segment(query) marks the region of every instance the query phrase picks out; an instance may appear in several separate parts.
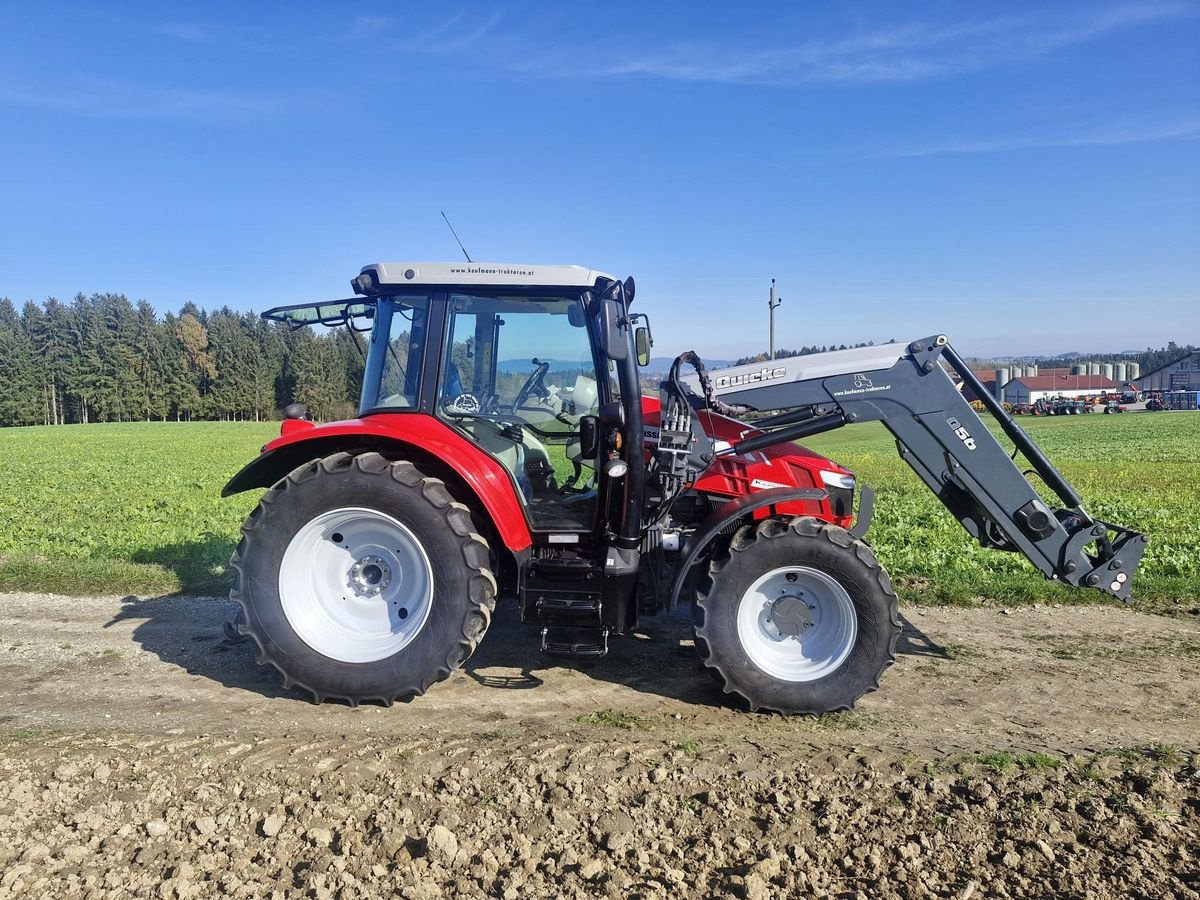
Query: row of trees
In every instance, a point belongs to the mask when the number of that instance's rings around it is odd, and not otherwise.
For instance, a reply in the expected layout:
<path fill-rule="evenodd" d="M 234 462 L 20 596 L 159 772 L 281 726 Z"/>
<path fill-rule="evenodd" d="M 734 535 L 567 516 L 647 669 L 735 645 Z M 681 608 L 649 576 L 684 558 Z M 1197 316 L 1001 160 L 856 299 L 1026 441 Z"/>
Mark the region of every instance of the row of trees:
<path fill-rule="evenodd" d="M 874 340 L 863 343 L 832 345 L 805 345 L 798 349 L 780 349 L 775 352 L 774 359 L 782 359 L 826 352 L 875 346 Z M 737 360 L 733 365 L 741 365 L 750 363 L 770 361 L 771 357 L 769 352 L 764 352 L 753 356 L 743 357 Z M 891 339 L 886 343 L 890 344 L 895 343 L 895 339 Z"/>
<path fill-rule="evenodd" d="M 237 313 L 225 307 L 211 314 L 190 303 L 160 319 L 147 300 L 134 304 L 120 294 L 77 295 L 69 305 L 52 298 L 41 304 L 27 302 L 19 312 L 9 299 L 0 298 L 0 426 L 148 420 L 257 420 L 276 417 L 288 403 L 303 402 L 313 417 L 325 420 L 352 415 L 361 387 L 363 362 L 351 333 L 339 327 L 319 334 L 308 328 L 292 331 L 250 313 Z M 1140 361 L 1144 373 L 1196 349 L 1171 342 L 1167 347 L 1123 357 Z M 847 347 L 814 345 L 775 353 L 778 359 Z M 737 364 L 766 361 L 768 353 L 738 359 Z M 472 364 L 463 356 L 459 369 L 468 373 Z"/>
<path fill-rule="evenodd" d="M 225 307 L 211 314 L 190 303 L 160 319 L 147 300 L 134 304 L 121 294 L 77 295 L 70 304 L 51 298 L 40 304 L 28 301 L 19 312 L 11 301 L 0 297 L 0 426 L 153 420 L 256 420 L 278 417 L 278 410 L 292 402 L 303 402 L 317 419 L 351 414 L 361 385 L 362 361 L 350 334 L 342 328 L 319 334 L 307 328 L 295 331 Z"/>

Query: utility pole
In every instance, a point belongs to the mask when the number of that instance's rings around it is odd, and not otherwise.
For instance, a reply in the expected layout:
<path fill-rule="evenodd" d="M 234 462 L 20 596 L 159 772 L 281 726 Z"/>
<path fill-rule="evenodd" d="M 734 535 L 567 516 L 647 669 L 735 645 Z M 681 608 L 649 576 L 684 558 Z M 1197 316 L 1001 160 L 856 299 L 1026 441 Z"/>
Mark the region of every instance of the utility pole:
<path fill-rule="evenodd" d="M 774 316 L 775 310 L 782 302 L 782 298 L 776 299 L 775 288 L 775 279 L 771 278 L 771 283 L 769 304 L 770 316 L 770 358 L 773 362 L 775 358 L 775 337 Z"/>

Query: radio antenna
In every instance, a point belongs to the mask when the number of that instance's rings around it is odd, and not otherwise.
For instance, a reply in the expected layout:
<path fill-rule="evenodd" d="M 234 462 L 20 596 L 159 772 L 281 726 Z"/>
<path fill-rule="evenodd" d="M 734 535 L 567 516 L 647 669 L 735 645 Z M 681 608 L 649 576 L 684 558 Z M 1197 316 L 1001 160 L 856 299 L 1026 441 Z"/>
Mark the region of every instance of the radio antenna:
<path fill-rule="evenodd" d="M 473 262 L 443 210 L 441 214 L 451 232 L 463 253 L 468 263 Z"/>

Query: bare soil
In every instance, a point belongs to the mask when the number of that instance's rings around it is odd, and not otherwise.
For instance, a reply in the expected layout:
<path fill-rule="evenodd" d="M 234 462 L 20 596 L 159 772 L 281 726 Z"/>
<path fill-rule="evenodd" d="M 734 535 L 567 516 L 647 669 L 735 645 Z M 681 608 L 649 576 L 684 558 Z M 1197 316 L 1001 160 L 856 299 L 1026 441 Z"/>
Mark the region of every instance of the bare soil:
<path fill-rule="evenodd" d="M 641 634 L 614 641 L 607 659 L 579 664 L 539 656 L 536 631 L 521 626 L 506 605 L 466 669 L 414 702 L 389 708 L 312 705 L 255 664 L 252 645 L 226 642 L 220 626 L 234 608 L 225 600 L 198 598 L 77 598 L 11 593 L 0 600 L 0 899 L 19 896 L 400 896 L 1079 897 L 1200 897 L 1200 620 L 1156 616 L 1114 606 L 953 609 L 907 608 L 897 663 L 855 711 L 815 720 L 752 714 L 731 708 L 695 657 L 685 614 L 649 620 Z"/>

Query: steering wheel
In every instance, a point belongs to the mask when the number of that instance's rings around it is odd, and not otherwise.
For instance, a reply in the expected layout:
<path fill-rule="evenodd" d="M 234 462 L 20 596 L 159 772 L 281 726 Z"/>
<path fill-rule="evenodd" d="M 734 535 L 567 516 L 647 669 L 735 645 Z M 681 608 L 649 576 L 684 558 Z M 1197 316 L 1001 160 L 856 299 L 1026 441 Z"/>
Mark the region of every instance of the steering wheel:
<path fill-rule="evenodd" d="M 512 408 L 515 411 L 521 407 L 526 400 L 535 393 L 540 397 L 544 397 L 547 392 L 544 385 L 544 379 L 549 370 L 549 363 L 540 361 L 536 356 L 532 361 L 535 368 L 517 393 Z"/>

